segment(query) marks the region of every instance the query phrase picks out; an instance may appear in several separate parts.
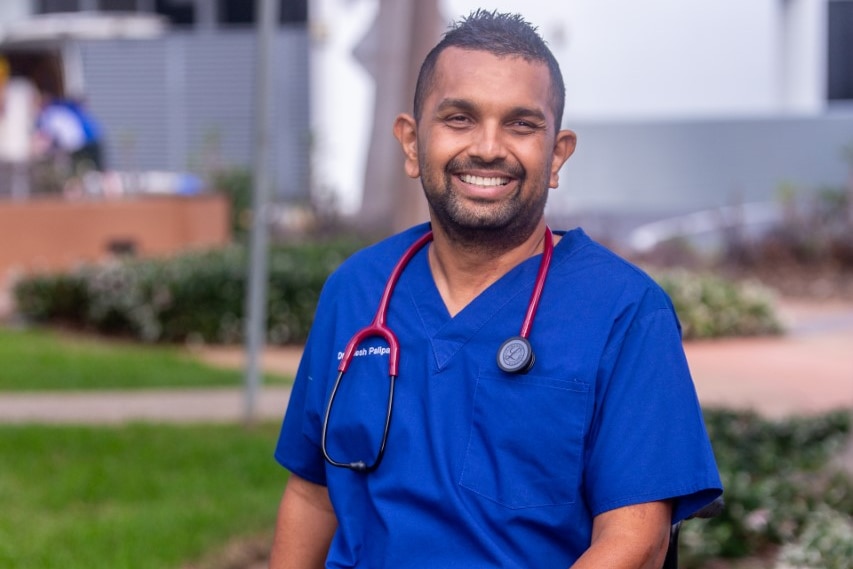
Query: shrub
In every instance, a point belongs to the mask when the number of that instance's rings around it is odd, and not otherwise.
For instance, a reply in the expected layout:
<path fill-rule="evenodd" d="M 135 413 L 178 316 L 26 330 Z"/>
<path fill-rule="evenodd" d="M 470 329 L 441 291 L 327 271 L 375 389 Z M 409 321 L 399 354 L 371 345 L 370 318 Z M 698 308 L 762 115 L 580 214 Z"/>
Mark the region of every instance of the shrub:
<path fill-rule="evenodd" d="M 740 283 L 712 275 L 674 269 L 657 273 L 655 278 L 671 297 L 682 326 L 684 339 L 690 339 L 777 334 L 783 330 L 773 307 L 772 296 L 766 288 L 754 283 Z"/>
<path fill-rule="evenodd" d="M 246 249 L 236 246 L 220 250 L 189 253 L 170 259 L 117 261 L 102 265 L 86 266 L 67 274 L 28 277 L 16 284 L 14 293 L 18 310 L 22 316 L 37 322 L 61 323 L 98 332 L 125 335 L 144 341 L 234 343 L 242 340 L 244 328 L 244 309 L 248 259 Z M 320 244 L 280 245 L 272 248 L 269 259 L 267 326 L 270 341 L 274 343 L 297 343 L 306 339 L 321 288 L 328 274 L 360 245 L 356 240 Z"/>
<path fill-rule="evenodd" d="M 800 538 L 795 542 L 784 546 L 775 569 L 848 569 L 853 558 L 853 518 L 824 506 L 817 509 L 808 519 Z"/>
<path fill-rule="evenodd" d="M 736 558 L 764 554 L 788 543 L 781 557 L 792 559 L 818 555 L 834 556 L 838 547 L 851 547 L 844 533 L 851 523 L 850 513 L 853 509 L 853 481 L 849 474 L 832 466 L 831 460 L 849 441 L 851 430 L 851 416 L 846 410 L 810 418 L 794 418 L 778 421 L 763 419 L 754 414 L 722 410 L 708 410 L 706 414 L 706 422 L 715 452 L 724 486 L 725 509 L 719 517 L 710 520 L 690 521 L 684 524 L 680 540 L 684 567 L 701 567 L 704 561 L 716 558 Z M 837 566 L 819 563 L 810 567 L 823 569 Z"/>
<path fill-rule="evenodd" d="M 251 224 L 252 178 L 251 172 L 244 168 L 235 168 L 215 172 L 212 177 L 212 186 L 218 191 L 222 192 L 228 199 L 230 207 L 229 212 L 230 217 L 229 221 L 232 234 L 235 240 L 241 241 L 246 239 Z"/>
<path fill-rule="evenodd" d="M 21 315 L 36 322 L 60 323 L 103 333 L 125 335 L 145 341 L 234 343 L 243 340 L 247 255 L 245 248 L 234 246 L 221 250 L 189 253 L 165 260 L 121 260 L 102 265 L 89 265 L 67 274 L 35 276 L 22 279 L 15 288 L 16 304 Z M 672 297 L 687 339 L 725 336 L 775 333 L 781 330 L 766 291 L 756 286 L 741 285 L 708 275 L 695 275 L 685 271 L 671 271 L 658 275 L 658 280 Z M 358 240 L 273 246 L 269 259 L 267 326 L 269 341 L 275 344 L 296 343 L 306 340 L 322 284 L 343 259 L 363 244 Z"/>
<path fill-rule="evenodd" d="M 783 212 L 782 219 L 764 232 L 748 237 L 742 232 L 730 232 L 723 255 L 725 260 L 737 266 L 752 268 L 782 264 L 805 267 L 832 266 L 848 270 L 853 268 L 853 189 L 837 187 L 822 187 L 806 194 L 789 185 L 780 189 L 779 199 Z"/>

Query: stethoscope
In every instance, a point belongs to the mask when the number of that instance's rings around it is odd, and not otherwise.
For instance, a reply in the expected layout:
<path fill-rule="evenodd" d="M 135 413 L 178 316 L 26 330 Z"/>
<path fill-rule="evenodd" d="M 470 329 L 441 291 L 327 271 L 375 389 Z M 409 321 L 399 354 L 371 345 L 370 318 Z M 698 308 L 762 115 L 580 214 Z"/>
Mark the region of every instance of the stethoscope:
<path fill-rule="evenodd" d="M 428 231 L 411 245 L 398 260 L 389 277 L 372 323 L 356 332 L 348 342 L 338 368 L 338 374 L 327 403 L 323 425 L 321 447 L 325 458 L 331 465 L 365 473 L 373 472 L 382 460 L 386 447 L 393 407 L 395 381 L 398 374 L 399 344 L 395 334 L 386 324 L 387 311 L 393 291 L 403 271 L 415 254 L 433 239 L 432 231 Z M 326 442 L 329 420 L 338 389 L 359 345 L 369 337 L 379 337 L 384 339 L 389 349 L 389 378 L 390 384 L 383 433 L 377 455 L 371 464 L 363 461 L 341 462 L 334 459 L 328 453 Z M 510 337 L 502 343 L 497 352 L 497 365 L 503 372 L 515 374 L 526 374 L 535 364 L 535 356 L 529 339 L 553 253 L 553 235 L 546 225 L 543 252 L 527 311 L 518 336 Z"/>

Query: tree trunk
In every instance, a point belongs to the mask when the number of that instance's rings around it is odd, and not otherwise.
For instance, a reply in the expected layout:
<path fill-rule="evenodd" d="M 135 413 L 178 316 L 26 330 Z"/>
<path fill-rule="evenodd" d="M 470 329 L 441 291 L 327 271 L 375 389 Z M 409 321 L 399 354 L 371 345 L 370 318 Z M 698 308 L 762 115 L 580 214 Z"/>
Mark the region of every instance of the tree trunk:
<path fill-rule="evenodd" d="M 387 235 L 428 219 L 427 207 L 419 181 L 410 179 L 403 170 L 403 154 L 391 130 L 395 117 L 402 112 L 411 113 L 417 76 L 422 60 L 440 37 L 445 25 L 435 0 L 380 0 L 379 13 L 370 30 L 354 51 L 356 58 L 367 70 L 376 82 L 372 128 L 368 153 L 361 208 L 355 222 L 357 228 L 379 235 Z"/>

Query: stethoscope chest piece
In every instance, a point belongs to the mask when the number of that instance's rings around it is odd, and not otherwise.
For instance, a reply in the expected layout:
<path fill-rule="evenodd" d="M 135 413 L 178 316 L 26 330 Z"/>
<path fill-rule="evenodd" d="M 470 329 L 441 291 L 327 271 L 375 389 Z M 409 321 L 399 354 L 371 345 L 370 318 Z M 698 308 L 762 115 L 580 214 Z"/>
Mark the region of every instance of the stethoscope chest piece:
<path fill-rule="evenodd" d="M 521 336 L 513 336 L 502 343 L 497 353 L 497 364 L 500 369 L 507 373 L 520 374 L 527 373 L 533 366 L 535 362 L 535 357 L 530 342 L 525 338 Z"/>
<path fill-rule="evenodd" d="M 543 290 L 553 251 L 553 237 L 550 229 L 546 226 L 543 252 L 536 279 L 526 314 L 522 325 L 520 334 L 509 338 L 502 343 L 497 352 L 497 365 L 503 372 L 515 374 L 525 374 L 532 368 L 535 362 L 535 358 L 531 343 L 528 339 L 531 331 L 533 322 Z"/>
<path fill-rule="evenodd" d="M 403 270 L 415 254 L 432 239 L 432 232 L 427 232 L 412 244 L 404 253 L 393 269 L 388 279 L 373 321 L 370 325 L 357 331 L 347 344 L 338 367 L 338 375 L 328 399 L 322 427 L 321 448 L 326 460 L 333 466 L 346 468 L 362 473 L 369 473 L 376 469 L 383 458 L 388 438 L 393 408 L 395 380 L 398 374 L 399 342 L 386 323 L 388 308 L 394 288 Z M 327 436 L 332 410 L 340 384 L 361 342 L 370 337 L 379 337 L 385 340 L 389 349 L 389 391 L 383 432 L 378 451 L 371 463 L 362 460 L 350 461 L 339 461 L 330 456 L 327 447 Z M 541 297 L 553 250 L 553 239 L 550 229 L 545 227 L 544 248 L 533 291 L 521 329 L 520 335 L 511 337 L 502 343 L 497 354 L 497 365 L 505 373 L 524 374 L 532 368 L 535 360 L 531 344 L 527 338 L 530 334 L 534 317 Z"/>

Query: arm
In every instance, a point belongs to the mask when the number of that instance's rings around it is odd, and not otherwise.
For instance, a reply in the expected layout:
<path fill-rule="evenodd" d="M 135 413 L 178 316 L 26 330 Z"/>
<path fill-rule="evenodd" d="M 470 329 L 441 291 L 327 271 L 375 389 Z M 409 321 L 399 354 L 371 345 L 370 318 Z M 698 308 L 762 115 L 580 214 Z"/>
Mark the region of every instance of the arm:
<path fill-rule="evenodd" d="M 291 474 L 280 504 L 274 539 L 271 552 L 270 569 L 306 569 L 323 567 L 333 535 L 337 527 L 337 521 L 330 502 L 327 488 L 310 482 Z"/>
<path fill-rule="evenodd" d="M 596 516 L 593 521 L 592 545 L 571 568 L 574 569 L 660 569 L 664 560 L 669 540 L 672 505 L 668 502 L 651 502 L 614 509 Z"/>

